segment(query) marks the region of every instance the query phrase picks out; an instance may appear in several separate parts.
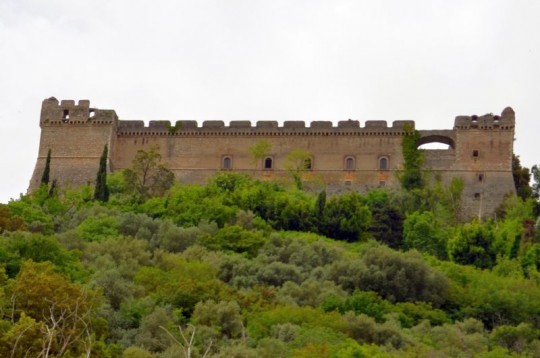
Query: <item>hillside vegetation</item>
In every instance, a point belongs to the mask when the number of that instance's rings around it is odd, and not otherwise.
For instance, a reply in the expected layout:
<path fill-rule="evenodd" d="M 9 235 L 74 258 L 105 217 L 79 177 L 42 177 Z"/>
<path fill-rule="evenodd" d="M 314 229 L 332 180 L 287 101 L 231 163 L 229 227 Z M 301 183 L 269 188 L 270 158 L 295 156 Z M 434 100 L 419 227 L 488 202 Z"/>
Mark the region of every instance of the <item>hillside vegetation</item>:
<path fill-rule="evenodd" d="M 165 174 L 137 184 L 137 172 L 109 174 L 105 202 L 94 199 L 94 186 L 59 190 L 56 185 L 43 185 L 40 190 L 0 207 L 0 356 L 7 357 L 328 357 L 540 357 L 540 224 L 535 215 L 535 200 L 510 197 L 497 212 L 497 220 L 458 222 L 460 182 L 445 187 L 435 179 L 406 191 L 375 190 L 364 196 L 353 192 L 335 197 L 293 189 L 231 173 L 218 174 L 205 186 L 178 184 L 162 187 Z"/>

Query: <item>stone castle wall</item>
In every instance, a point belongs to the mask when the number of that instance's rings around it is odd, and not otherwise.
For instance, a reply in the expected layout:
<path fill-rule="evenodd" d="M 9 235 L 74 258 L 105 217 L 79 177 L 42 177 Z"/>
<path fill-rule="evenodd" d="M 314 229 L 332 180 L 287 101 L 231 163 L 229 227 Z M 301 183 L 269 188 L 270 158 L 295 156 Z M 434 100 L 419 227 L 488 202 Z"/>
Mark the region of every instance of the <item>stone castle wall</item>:
<path fill-rule="evenodd" d="M 90 107 L 89 102 L 82 100 L 77 104 L 73 101 L 64 100 L 60 104 L 54 97 L 43 101 L 40 120 L 41 132 L 39 151 L 35 168 L 30 182 L 29 191 L 39 187 L 48 151 L 51 150 L 50 180 L 56 179 L 61 186 L 94 183 L 99 163 L 99 159 L 106 144 L 114 150 L 118 118 L 113 110 L 98 110 Z"/>
<path fill-rule="evenodd" d="M 261 121 L 254 124 L 248 121 L 233 121 L 226 127 L 222 121 L 206 121 L 199 127 L 196 121 L 151 121 L 147 127 L 143 121 L 120 121 L 113 110 L 92 109 L 88 101 L 57 101 L 54 97 L 43 101 L 40 125 L 42 129 L 39 154 L 29 190 L 38 187 L 48 149 L 52 151 L 51 178 L 74 185 L 94 182 L 104 144 L 109 146 L 109 170 L 119 170 L 129 167 L 137 151 L 157 147 L 168 166 L 181 182 L 204 183 L 220 169 L 246 173 L 257 178 L 284 182 L 289 180 L 287 154 L 296 149 L 308 150 L 311 157 L 311 169 L 304 173 L 303 179 L 308 186 L 324 187 L 330 192 L 353 190 L 363 192 L 376 187 L 399 188 L 396 175 L 403 166 L 402 139 L 414 125 L 414 121 L 394 121 L 390 127 L 386 121 L 366 121 L 362 127 L 358 121 L 341 121 L 335 126 L 330 122 L 316 121 L 307 126 L 303 121 L 286 121 L 281 127 L 275 121 Z M 425 151 L 427 168 L 437 173 L 448 183 L 453 177 L 461 178 L 465 185 L 462 202 L 464 217 L 491 215 L 507 193 L 515 192 L 511 170 L 514 123 L 514 112 L 508 107 L 500 116 L 458 116 L 452 130 L 421 130 L 419 145 L 432 142 L 441 142 L 449 145 L 449 150 L 429 150 Z M 267 157 L 253 163 L 249 149 L 263 139 L 273 145 Z"/>

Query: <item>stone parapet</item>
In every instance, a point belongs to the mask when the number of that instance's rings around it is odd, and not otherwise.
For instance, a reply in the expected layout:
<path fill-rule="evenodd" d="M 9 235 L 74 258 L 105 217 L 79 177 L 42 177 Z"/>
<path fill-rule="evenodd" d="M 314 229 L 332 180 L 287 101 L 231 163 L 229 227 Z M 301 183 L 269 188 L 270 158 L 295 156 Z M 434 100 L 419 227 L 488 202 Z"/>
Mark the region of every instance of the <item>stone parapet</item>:
<path fill-rule="evenodd" d="M 457 116 L 455 119 L 454 129 L 490 129 L 513 130 L 515 126 L 515 113 L 511 107 L 506 107 L 503 111 L 500 116 L 491 113 L 480 116 L 475 115 L 469 116 Z"/>
<path fill-rule="evenodd" d="M 90 107 L 90 101 L 86 100 L 79 100 L 77 105 L 74 100 L 62 100 L 60 103 L 56 98 L 53 97 L 43 100 L 40 120 L 40 126 L 66 125 L 108 125 L 113 124 L 119 120 L 114 110 L 102 110 Z"/>
<path fill-rule="evenodd" d="M 404 166 L 403 137 L 415 131 L 415 122 L 410 120 L 382 121 L 369 120 L 364 122 L 350 119 L 335 123 L 328 121 L 286 121 L 281 124 L 276 121 L 232 121 L 228 124 L 220 120 L 203 121 L 183 120 L 178 121 L 154 120 L 146 124 L 140 120 L 119 120 L 114 110 L 102 110 L 90 107 L 90 101 L 58 100 L 52 97 L 43 101 L 40 119 L 41 135 L 38 157 L 29 190 L 39 187 L 47 153 L 51 150 L 51 177 L 60 183 L 81 184 L 94 182 L 99 164 L 99 159 L 105 145 L 109 147 L 108 170 L 128 168 L 139 151 L 157 148 L 164 162 L 181 182 L 204 183 L 213 175 L 222 170 L 241 172 L 263 180 L 286 181 L 289 175 L 290 153 L 299 149 L 309 152 L 310 169 L 305 174 L 306 184 L 324 187 L 328 192 L 363 191 L 378 187 L 399 188 L 399 174 Z M 511 168 L 514 136 L 515 113 L 509 106 L 499 115 L 457 116 L 452 129 L 432 130 L 418 130 L 420 136 L 415 146 L 435 143 L 447 145 L 447 149 L 425 149 L 425 169 L 434 173 L 448 184 L 453 177 L 463 181 L 462 210 L 463 217 L 468 218 L 477 215 L 483 217 L 491 215 L 507 193 L 515 192 Z M 250 150 L 262 140 L 268 141 L 268 152 L 261 158 L 254 160 Z"/>
<path fill-rule="evenodd" d="M 366 121 L 362 128 L 359 121 L 339 121 L 336 127 L 331 121 L 314 121 L 308 125 L 303 121 L 285 121 L 281 127 L 277 121 L 259 121 L 254 125 L 249 121 L 231 121 L 228 126 L 222 121 L 204 121 L 200 127 L 196 121 L 190 120 L 175 121 L 174 125 L 169 121 L 150 121 L 147 127 L 143 121 L 122 120 L 118 122 L 118 136 L 135 136 L 142 135 L 159 136 L 210 135 L 286 135 L 292 133 L 303 135 L 338 135 L 342 134 L 355 135 L 406 135 L 406 129 L 414 128 L 414 121 L 394 121 L 390 128 L 385 121 Z"/>

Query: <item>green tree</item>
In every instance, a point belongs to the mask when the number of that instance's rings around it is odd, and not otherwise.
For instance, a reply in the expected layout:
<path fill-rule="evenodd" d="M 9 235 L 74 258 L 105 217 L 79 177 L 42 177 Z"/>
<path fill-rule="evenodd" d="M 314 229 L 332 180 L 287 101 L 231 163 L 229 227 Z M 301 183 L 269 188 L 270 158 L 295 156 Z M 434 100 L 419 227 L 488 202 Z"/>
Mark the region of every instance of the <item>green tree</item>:
<path fill-rule="evenodd" d="M 212 268 L 209 264 L 199 261 L 186 261 L 176 256 L 168 255 L 162 255 L 162 262 L 153 267 L 144 267 L 139 270 L 135 277 L 135 281 L 143 286 L 148 295 L 152 296 L 159 302 L 166 304 L 171 304 L 182 310 L 182 314 L 186 317 L 190 316 L 196 304 L 200 301 L 212 299 L 221 299 L 227 290 L 226 284 L 217 278 L 216 269 Z"/>
<path fill-rule="evenodd" d="M 4 204 L 0 204 L 0 234 L 5 231 L 14 231 L 22 229 L 25 227 L 24 221 L 19 217 L 11 215 L 10 211 L 8 206 Z"/>
<path fill-rule="evenodd" d="M 441 259 L 445 259 L 447 256 L 446 247 L 448 239 L 448 232 L 439 222 L 433 213 L 429 211 L 423 212 L 415 212 L 407 216 L 403 228 L 404 245 L 406 249 L 414 249 L 431 254 Z"/>
<path fill-rule="evenodd" d="M 224 336 L 230 338 L 239 338 L 244 332 L 244 326 L 242 321 L 242 317 L 240 313 L 240 308 L 237 302 L 233 301 L 222 301 L 216 302 L 213 300 L 206 300 L 208 301 L 196 303 L 192 318 L 196 324 L 207 326 L 215 329 Z"/>
<path fill-rule="evenodd" d="M 536 200 L 540 199 L 540 167 L 537 165 L 533 165 L 531 169 L 531 172 L 533 176 L 534 182 L 532 187 L 533 191 L 533 195 Z"/>
<path fill-rule="evenodd" d="M 174 175 L 161 161 L 161 156 L 159 153 L 159 147 L 155 146 L 146 151 L 144 150 L 138 150 L 133 160 L 131 168 L 124 170 L 124 178 L 126 183 L 126 187 L 143 199 L 153 196 L 159 196 L 164 194 L 172 185 L 174 181 Z"/>
<path fill-rule="evenodd" d="M 99 168 L 97 174 L 94 195 L 95 200 L 101 201 L 103 202 L 107 202 L 109 198 L 109 189 L 107 183 L 107 166 L 108 148 L 105 144 L 100 160 Z"/>
<path fill-rule="evenodd" d="M 250 155 L 252 159 L 252 163 L 256 168 L 259 161 L 260 161 L 270 154 L 270 153 L 272 146 L 267 140 L 261 140 L 257 142 L 253 145 L 253 146 L 249 148 Z"/>
<path fill-rule="evenodd" d="M 448 242 L 448 254 L 453 261 L 464 265 L 473 265 L 480 268 L 491 268 L 495 263 L 496 255 L 492 247 L 495 238 L 492 230 L 486 226 L 478 222 L 465 224 Z"/>
<path fill-rule="evenodd" d="M 540 167 L 537 165 L 533 165 L 531 169 L 531 172 L 533 176 L 532 195 L 533 199 L 537 200 L 536 201 L 535 210 L 535 216 L 536 214 L 539 218 L 540 216 Z M 540 236 L 540 231 L 539 234 Z"/>
<path fill-rule="evenodd" d="M 383 190 L 374 190 L 369 192 L 365 200 L 371 212 L 372 218 L 369 231 L 377 241 L 382 242 L 393 248 L 400 248 L 402 245 L 402 236 L 404 216 L 399 207 L 392 201 L 388 192 Z"/>
<path fill-rule="evenodd" d="M 448 307 L 455 307 L 458 311 L 448 310 L 456 317 L 473 317 L 482 321 L 488 329 L 501 325 L 511 324 L 516 325 L 523 322 L 537 325 L 540 314 L 540 288 L 537 283 L 532 280 L 514 275 L 508 276 L 502 276 L 489 270 L 478 269 L 470 265 L 459 265 L 449 262 L 439 262 L 438 267 L 451 283 Z"/>
<path fill-rule="evenodd" d="M 326 199 L 327 197 L 326 190 L 322 190 L 318 195 L 315 207 L 316 213 L 316 215 L 318 219 L 322 219 L 322 218 L 324 214 L 324 209 L 326 205 Z"/>
<path fill-rule="evenodd" d="M 3 264 L 9 276 L 13 277 L 18 273 L 22 263 L 29 259 L 35 262 L 43 262 L 47 261 L 55 265 L 55 269 L 74 279 L 81 279 L 86 275 L 79 260 L 79 254 L 75 251 L 69 251 L 60 244 L 56 238 L 52 237 L 47 237 L 40 234 L 34 234 L 26 232 L 15 232 L 6 235 L 0 243 L 0 260 Z"/>
<path fill-rule="evenodd" d="M 347 194 L 333 197 L 326 203 L 323 220 L 319 224 L 319 231 L 326 236 L 351 242 L 360 240 L 369 227 L 371 222 L 371 213 L 367 206 L 362 204 L 360 195 L 354 192 Z"/>
<path fill-rule="evenodd" d="M 310 152 L 304 149 L 296 148 L 298 149 L 294 149 L 286 155 L 286 160 L 285 167 L 287 171 L 293 180 L 297 189 L 302 190 L 302 176 L 307 170 L 311 169 L 312 162 L 311 161 L 311 156 Z"/>
<path fill-rule="evenodd" d="M 51 149 L 48 149 L 48 151 L 46 159 L 45 166 L 42 176 L 41 181 L 42 186 L 43 184 L 48 185 L 50 180 L 50 171 L 51 153 Z"/>
<path fill-rule="evenodd" d="M 135 341 L 138 345 L 152 352 L 164 352 L 172 343 L 166 330 L 159 327 L 163 327 L 168 330 L 172 330 L 174 326 L 174 322 L 171 318 L 171 313 L 165 308 L 157 306 L 159 307 L 155 307 L 154 311 L 142 318 Z"/>
<path fill-rule="evenodd" d="M 538 345 L 538 340 L 540 337 L 540 331 L 531 327 L 531 325 L 526 323 L 522 323 L 517 326 L 502 325 L 495 328 L 490 335 L 490 341 L 494 344 L 501 346 L 511 351 L 524 355 L 530 348 L 530 353 L 534 353 L 531 345 L 536 339 L 536 345 Z"/>
<path fill-rule="evenodd" d="M 533 190 L 530 185 L 531 174 L 528 168 L 522 167 L 520 161 L 519 156 L 513 154 L 512 159 L 512 170 L 516 191 L 518 196 L 524 200 L 525 200 L 533 196 Z"/>
<path fill-rule="evenodd" d="M 257 256 L 257 251 L 263 246 L 266 240 L 260 233 L 244 229 L 236 224 L 231 226 L 227 226 L 219 230 L 217 234 L 212 237 L 208 237 L 203 240 L 203 245 L 210 249 L 217 250 L 225 250 L 240 253 L 244 253 L 251 257 Z"/>
<path fill-rule="evenodd" d="M 423 301 L 432 303 L 436 308 L 447 300 L 449 283 L 443 274 L 429 266 L 418 252 L 412 251 L 401 253 L 382 246 L 373 246 L 364 251 L 362 258 L 364 269 L 361 270 L 358 288 L 379 293 L 382 297 L 392 302 L 408 302 Z"/>
<path fill-rule="evenodd" d="M 41 326 L 39 339 L 41 350 L 36 356 L 48 357 L 75 356 L 81 356 L 83 352 L 89 356 L 96 336 L 105 333 L 94 330 L 99 327 L 95 313 L 100 300 L 97 293 L 70 282 L 62 276 L 54 272 L 53 266 L 48 263 L 36 263 L 28 261 L 23 264 L 19 273 L 10 288 L 10 293 L 13 298 L 11 317 L 15 321 L 23 320 L 26 315 Z"/>

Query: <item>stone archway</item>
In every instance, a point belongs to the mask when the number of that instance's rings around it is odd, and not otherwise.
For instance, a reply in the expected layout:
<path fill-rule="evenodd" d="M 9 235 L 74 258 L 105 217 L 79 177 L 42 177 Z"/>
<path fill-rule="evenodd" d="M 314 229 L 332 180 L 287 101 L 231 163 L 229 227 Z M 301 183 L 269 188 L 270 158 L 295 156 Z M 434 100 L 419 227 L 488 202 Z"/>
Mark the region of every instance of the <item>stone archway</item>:
<path fill-rule="evenodd" d="M 420 131 L 421 136 L 417 143 L 417 148 L 421 146 L 426 144 L 437 143 L 448 145 L 449 149 L 455 149 L 455 143 L 454 136 L 452 131 Z"/>

